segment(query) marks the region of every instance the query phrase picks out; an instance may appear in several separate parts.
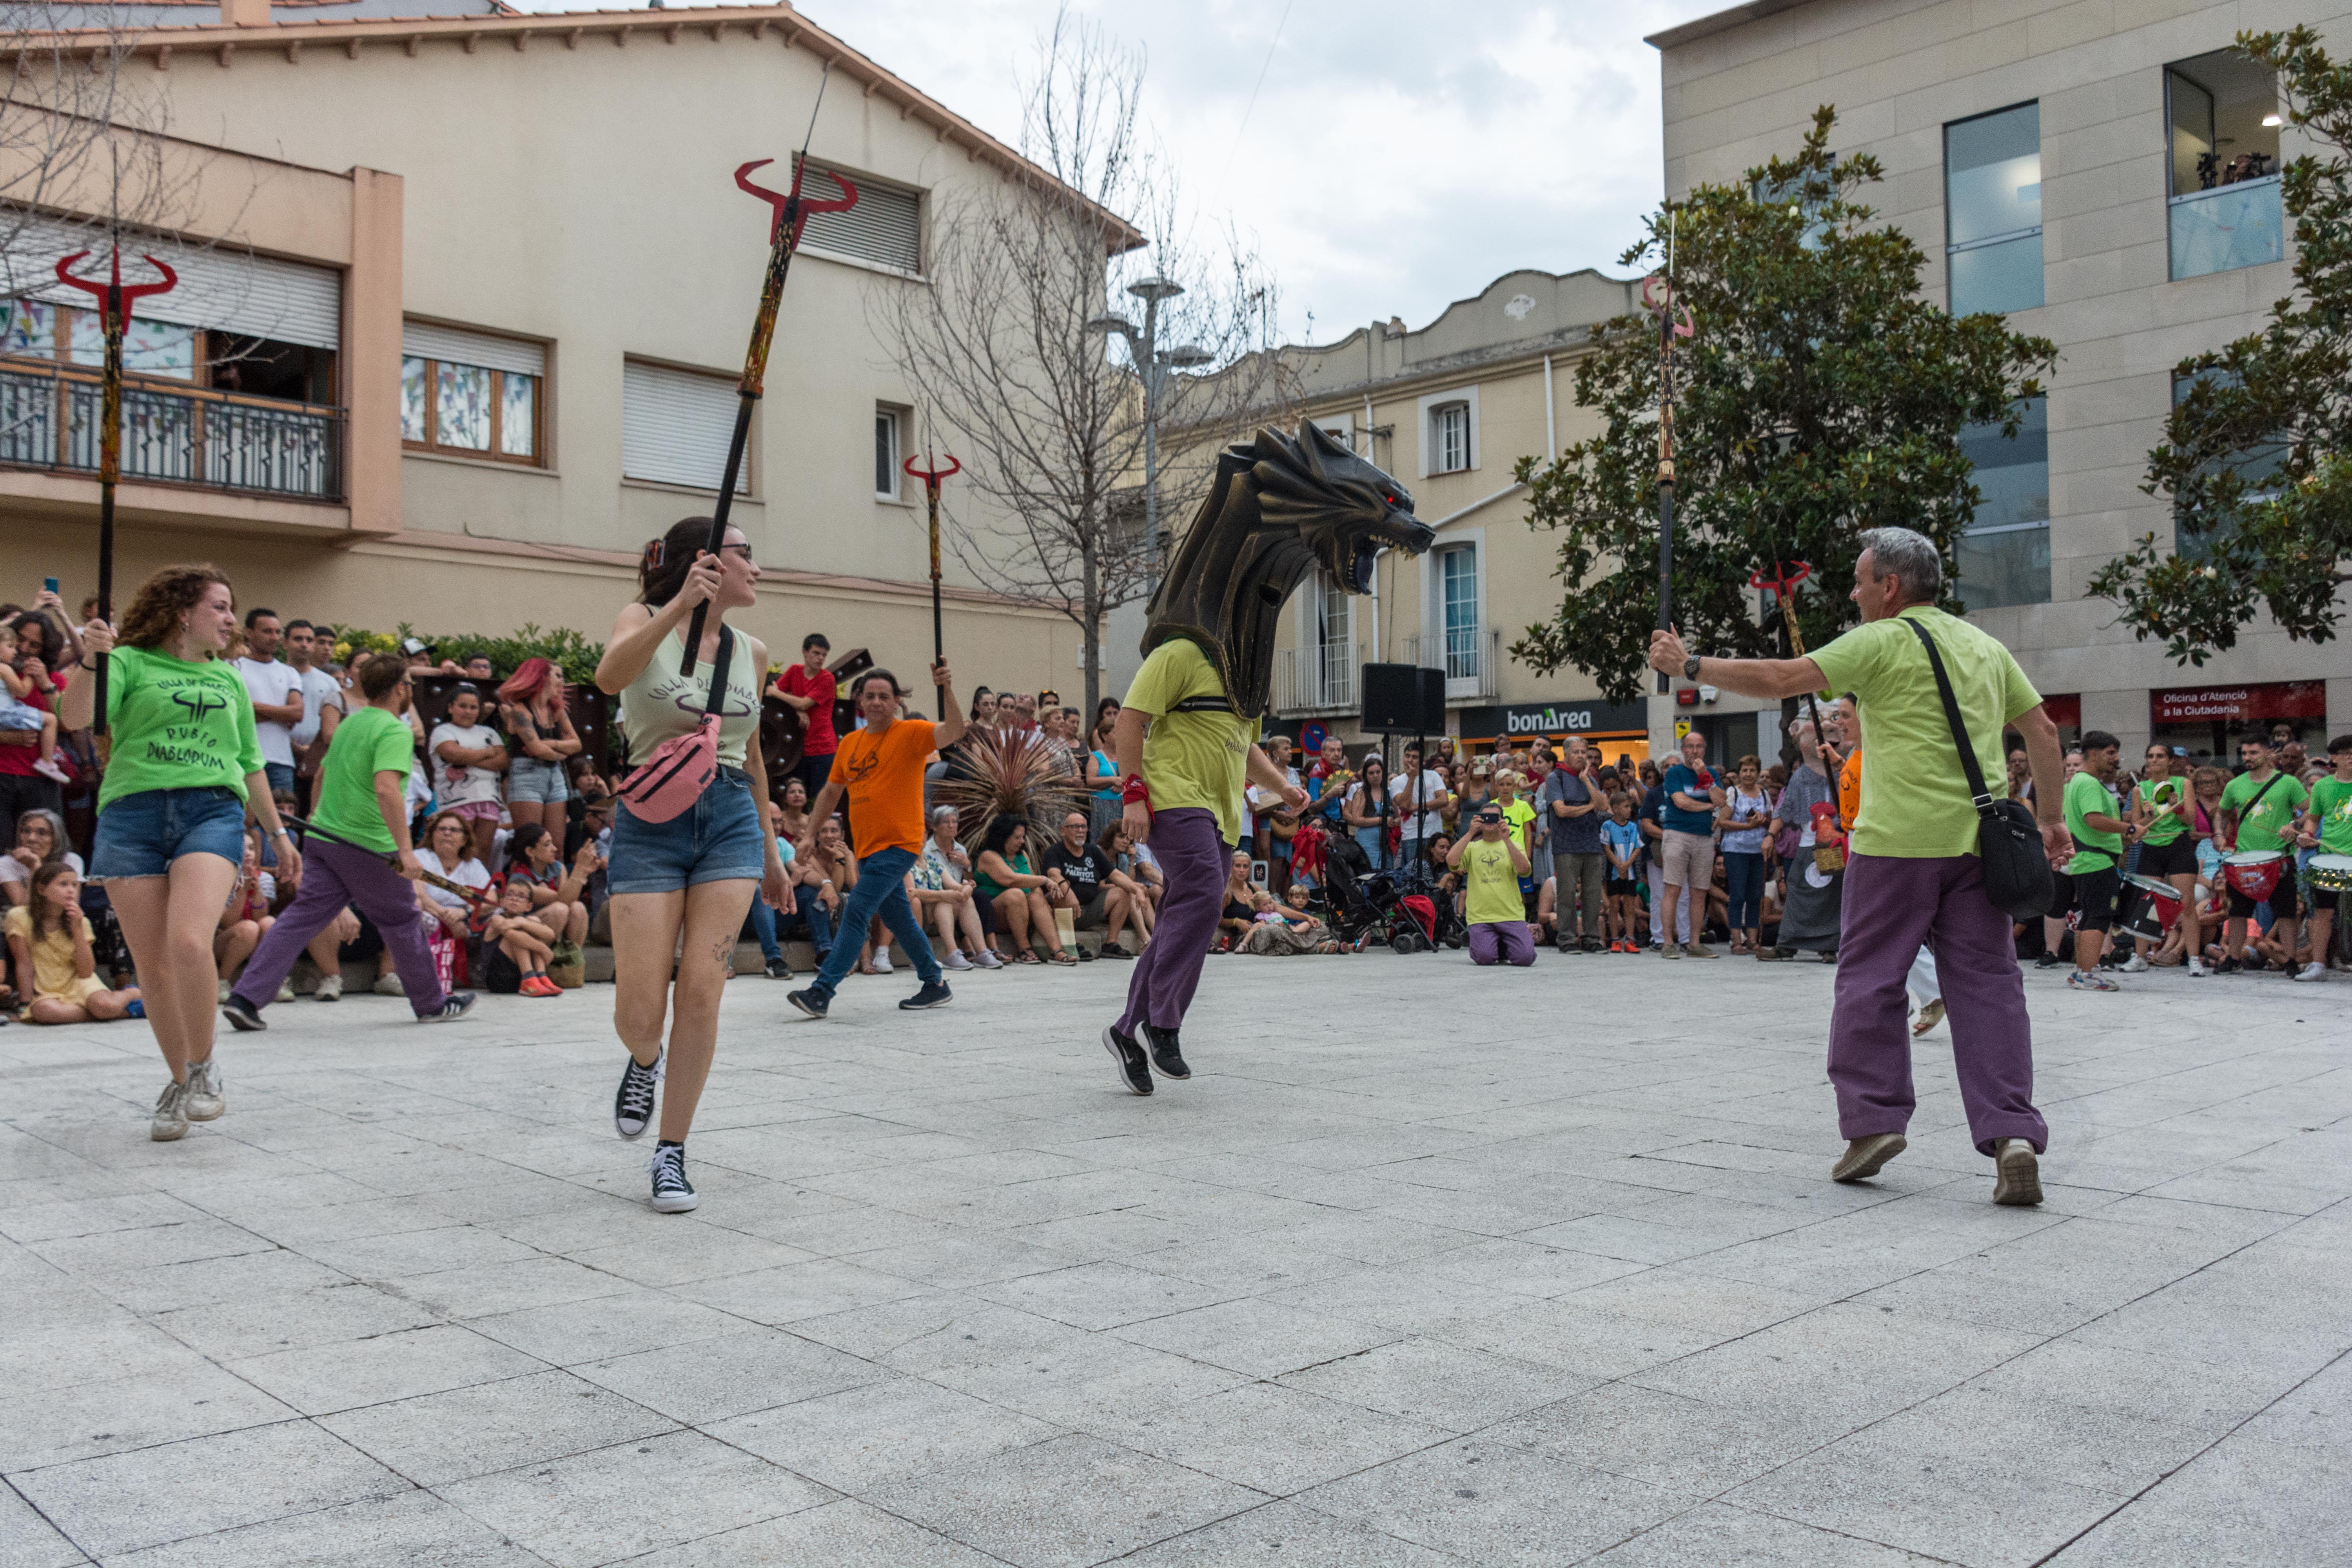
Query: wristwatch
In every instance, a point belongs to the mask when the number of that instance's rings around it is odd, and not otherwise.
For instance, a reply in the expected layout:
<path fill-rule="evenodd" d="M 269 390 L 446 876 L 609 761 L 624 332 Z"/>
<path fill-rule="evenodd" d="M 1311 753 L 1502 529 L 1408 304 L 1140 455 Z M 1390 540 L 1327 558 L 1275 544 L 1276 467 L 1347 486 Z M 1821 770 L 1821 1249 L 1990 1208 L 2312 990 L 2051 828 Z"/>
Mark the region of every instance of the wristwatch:
<path fill-rule="evenodd" d="M 1701 661 L 1701 657 L 1694 654 L 1686 658 L 1683 668 L 1684 678 L 1688 680 L 1697 681 Z"/>

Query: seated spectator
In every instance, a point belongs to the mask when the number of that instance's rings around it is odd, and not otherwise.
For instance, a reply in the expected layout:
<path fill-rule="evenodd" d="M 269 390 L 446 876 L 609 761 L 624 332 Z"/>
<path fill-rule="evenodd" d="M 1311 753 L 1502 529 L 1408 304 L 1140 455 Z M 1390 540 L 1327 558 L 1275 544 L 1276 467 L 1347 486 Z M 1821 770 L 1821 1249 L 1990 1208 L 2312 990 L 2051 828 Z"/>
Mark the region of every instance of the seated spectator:
<path fill-rule="evenodd" d="M 1500 804 L 1490 802 L 1480 808 L 1473 821 L 1476 834 L 1457 843 L 1448 856 L 1449 868 L 1462 871 L 1465 886 L 1465 917 L 1468 926 L 1468 946 L 1474 963 L 1488 967 L 1502 960 L 1521 968 L 1534 963 L 1536 950 L 1528 927 L 1520 885 L 1531 864 Z"/>
<path fill-rule="evenodd" d="M 1157 866 L 1139 861 L 1122 821 L 1115 818 L 1098 833 L 1097 842 L 1112 865 L 1111 888 L 1126 894 L 1125 907 L 1110 911 L 1104 942 L 1105 957 L 1127 957 L 1134 954 L 1120 942 L 1123 923 L 1132 921 L 1137 932 L 1139 949 L 1150 941 L 1156 913 L 1156 889 L 1163 886 Z"/>
<path fill-rule="evenodd" d="M 454 810 L 438 811 L 425 826 L 419 858 L 425 870 L 462 886 L 488 891 L 492 879 L 484 862 L 471 855 L 472 835 L 468 819 Z M 473 906 L 460 895 L 422 881 L 416 884 L 417 905 L 428 920 L 425 935 L 438 966 L 443 963 L 444 951 L 468 942 Z M 444 985 L 456 971 L 454 952 L 445 968 Z"/>
<path fill-rule="evenodd" d="M 16 818 L 15 846 L 0 858 L 0 900 L 7 907 L 20 907 L 29 901 L 32 873 L 50 859 L 61 859 L 79 877 L 85 870 L 81 858 L 68 848 L 64 822 L 58 813 L 42 807 L 23 811 Z"/>
<path fill-rule="evenodd" d="M 97 976 L 89 925 L 79 903 L 79 876 L 62 860 L 50 860 L 37 868 L 29 880 L 29 902 L 8 910 L 0 928 L 5 932 L 17 975 L 30 978 L 31 998 L 22 1016 L 29 1022 L 54 1025 L 110 1020 L 144 1014 L 137 986 L 112 991 Z"/>
<path fill-rule="evenodd" d="M 480 721 L 482 708 L 480 690 L 469 682 L 460 682 L 451 693 L 445 720 L 430 731 L 427 748 L 432 760 L 432 779 L 439 805 L 468 821 L 473 859 L 488 861 L 499 823 L 501 775 L 510 767 L 509 754 L 497 731 Z"/>
<path fill-rule="evenodd" d="M 534 910 L 533 883 L 527 876 L 516 874 L 499 884 L 496 909 L 482 916 L 479 935 L 486 945 L 494 947 L 514 964 L 520 976 L 517 993 L 537 998 L 561 995 L 562 990 L 549 975 L 549 963 L 560 933 Z"/>
<path fill-rule="evenodd" d="M 790 917 L 781 915 L 760 896 L 753 896 L 746 921 L 762 952 L 764 972 L 767 977 L 782 981 L 793 977 L 780 935 L 781 922 Z M 778 849 L 787 886 L 797 889 L 794 863 L 798 853 L 793 841 L 779 832 L 779 810 L 772 801 L 762 801 L 759 808 L 769 833 L 778 840 Z M 795 890 L 794 900 L 796 907 L 801 895 Z"/>
<path fill-rule="evenodd" d="M 589 911 L 583 895 L 589 877 L 602 866 L 593 847 L 584 846 L 567 874 L 561 865 L 558 840 L 538 822 L 517 826 L 509 842 L 507 866 L 501 885 L 521 884 L 529 888 L 531 910 L 554 933 L 552 940 L 578 945 L 585 940 Z"/>
<path fill-rule="evenodd" d="M 795 914 L 789 922 L 779 921 L 779 935 L 804 928 L 820 966 L 829 952 L 834 935 L 834 922 L 856 874 L 856 861 L 844 837 L 841 819 L 837 816 L 817 826 L 809 855 L 796 858 L 787 868 L 787 877 L 795 880 Z M 779 813 L 780 825 L 790 819 L 789 806 Z"/>
<path fill-rule="evenodd" d="M 1053 913 L 1052 883 L 1033 863 L 1027 849 L 1026 825 L 1018 817 L 1006 813 L 993 819 L 983 837 L 974 879 L 980 896 L 992 904 L 999 929 L 1011 935 L 1014 963 L 1033 964 L 1040 962 L 1032 943 L 1041 939 L 1047 944 L 1052 963 L 1074 966 L 1078 961 L 1062 947 Z"/>
<path fill-rule="evenodd" d="M 1247 851 L 1237 849 L 1232 856 L 1218 929 L 1219 934 L 1214 952 L 1234 952 L 1243 939 L 1246 937 L 1256 915 L 1255 898 L 1264 891 L 1253 880 L 1251 858 Z"/>
<path fill-rule="evenodd" d="M 1003 965 L 989 941 L 980 911 L 981 906 L 971 876 L 969 857 L 956 838 L 961 818 L 953 805 L 934 807 L 921 859 L 909 871 L 909 890 L 919 917 L 927 918 L 939 935 L 942 966 L 953 970 L 999 969 Z"/>
<path fill-rule="evenodd" d="M 1273 956 L 1340 952 L 1352 950 L 1333 938 L 1326 925 L 1307 909 L 1307 889 L 1294 885 L 1286 900 L 1279 902 L 1268 892 L 1259 891 L 1253 900 L 1254 918 L 1242 942 L 1241 951 L 1251 954 Z"/>
<path fill-rule="evenodd" d="M 1041 860 L 1048 879 L 1068 893 L 1074 930 L 1092 931 L 1108 929 L 1115 920 L 1123 924 L 1130 910 L 1133 895 L 1117 885 L 1116 868 L 1107 851 L 1087 837 L 1089 815 L 1075 809 L 1065 816 L 1061 838 L 1047 847 Z M 1106 945 L 1105 957 L 1129 958 L 1133 953 Z M 1082 961 L 1093 956 L 1079 949 Z"/>
<path fill-rule="evenodd" d="M 226 900 L 211 941 L 219 978 L 217 1001 L 226 1003 L 236 978 L 276 920 L 269 908 L 270 899 L 261 886 L 265 875 L 260 868 L 260 836 L 257 826 L 246 828 L 244 857 Z M 289 976 L 280 986 L 277 1001 L 290 1001 L 294 997 Z"/>

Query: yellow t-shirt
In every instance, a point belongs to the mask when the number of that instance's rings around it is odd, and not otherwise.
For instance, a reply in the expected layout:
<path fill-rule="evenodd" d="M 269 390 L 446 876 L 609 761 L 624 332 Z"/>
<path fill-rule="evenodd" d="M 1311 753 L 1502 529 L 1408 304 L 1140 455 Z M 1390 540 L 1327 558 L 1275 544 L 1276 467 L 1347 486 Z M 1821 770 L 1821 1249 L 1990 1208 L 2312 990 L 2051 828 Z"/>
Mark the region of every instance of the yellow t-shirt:
<path fill-rule="evenodd" d="M 1499 806 L 1504 820 L 1512 826 L 1523 853 L 1531 851 L 1530 826 L 1537 819 L 1538 815 L 1534 805 L 1522 796 Z"/>
<path fill-rule="evenodd" d="M 1229 711 L 1171 711 L 1177 704 L 1190 698 L 1226 696 L 1223 683 L 1202 648 L 1185 637 L 1171 637 L 1147 656 L 1127 693 L 1123 705 L 1150 716 L 1143 750 L 1143 771 L 1155 812 L 1190 806 L 1214 812 L 1221 840 L 1229 845 L 1240 842 L 1245 767 L 1255 725 Z"/>
<path fill-rule="evenodd" d="M 77 994 L 80 977 L 78 973 L 77 949 L 72 937 L 59 925 L 37 941 L 34 939 L 30 906 L 10 908 L 0 929 L 8 937 L 24 940 L 31 950 L 35 994 L 69 996 Z"/>
<path fill-rule="evenodd" d="M 1465 921 L 1470 924 L 1525 921 L 1525 907 L 1507 843 L 1482 840 L 1471 841 L 1465 849 L 1462 864 L 1465 889 Z"/>

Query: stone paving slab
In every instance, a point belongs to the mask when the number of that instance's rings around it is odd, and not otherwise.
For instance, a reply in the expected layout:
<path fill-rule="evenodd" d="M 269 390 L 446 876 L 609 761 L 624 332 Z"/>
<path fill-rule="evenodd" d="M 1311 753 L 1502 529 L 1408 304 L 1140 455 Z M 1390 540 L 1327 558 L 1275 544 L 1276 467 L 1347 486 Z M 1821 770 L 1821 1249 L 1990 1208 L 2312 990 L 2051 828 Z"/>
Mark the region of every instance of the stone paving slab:
<path fill-rule="evenodd" d="M 1212 962 L 1187 1038 L 1196 1077 L 1141 1100 L 1122 1092 L 1097 1037 L 1130 972 L 1116 963 L 960 976 L 950 1009 L 900 1015 L 907 977 L 852 981 L 824 1024 L 804 1022 L 763 977 L 735 980 L 690 1163 L 704 1205 L 682 1217 L 646 1208 L 645 1148 L 612 1137 L 609 991 L 486 1000 L 464 1025 L 419 1029 L 391 998 L 277 1006 L 268 1034 L 223 1037 L 230 1114 L 169 1146 L 144 1135 L 162 1068 L 132 1025 L 0 1032 L 0 1564 L 732 1568 L 733 1564 L 1206 1568 L 1212 1564 L 2103 1564 L 2341 1563 L 2352 1377 L 2352 986 L 2153 974 L 2092 996 L 2030 973 L 2042 1101 L 2053 1129 L 2041 1209 L 1993 1208 L 1989 1163 L 1968 1144 L 1943 1029 L 1916 1050 L 1921 1104 L 1909 1151 L 1866 1184 L 1825 1181 L 1839 1142 L 1821 1064 L 1832 970 L 1546 955 L 1528 972 L 1475 971 L 1459 953 Z"/>

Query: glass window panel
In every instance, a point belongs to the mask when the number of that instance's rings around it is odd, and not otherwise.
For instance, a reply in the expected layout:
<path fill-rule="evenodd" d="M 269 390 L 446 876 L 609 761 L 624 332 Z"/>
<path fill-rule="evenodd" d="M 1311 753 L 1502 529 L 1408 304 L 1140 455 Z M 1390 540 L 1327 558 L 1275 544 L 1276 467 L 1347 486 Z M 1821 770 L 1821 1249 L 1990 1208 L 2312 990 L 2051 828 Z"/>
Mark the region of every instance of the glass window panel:
<path fill-rule="evenodd" d="M 2167 71 L 2167 88 L 2171 142 L 2171 194 L 2178 195 L 2213 185 L 2218 169 L 2212 157 L 2214 134 L 2214 102 L 2212 93 L 2182 74 Z"/>
<path fill-rule="evenodd" d="M 2005 437 L 1997 425 L 1965 426 L 1959 435 L 1960 447 L 1974 466 L 1973 479 L 1981 497 L 1969 531 L 1956 543 L 1957 591 L 1970 609 L 2050 601 L 2049 492 L 2047 399 L 2033 399 L 2023 410 L 2018 435 Z"/>
<path fill-rule="evenodd" d="M 526 458 L 536 457 L 537 395 L 538 378 L 508 371 L 500 374 L 501 395 L 499 449 L 503 455 Z"/>
<path fill-rule="evenodd" d="M 877 411 L 876 417 L 875 455 L 875 489 L 877 495 L 896 497 L 898 489 L 898 416 L 890 411 Z"/>
<path fill-rule="evenodd" d="M 25 300 L 0 301 L 0 353 L 53 358 L 56 346 L 56 307 Z"/>
<path fill-rule="evenodd" d="M 1469 679 L 1478 675 L 1478 586 L 1475 549 L 1470 545 L 1449 548 L 1442 557 L 1444 602 L 1445 672 L 1449 679 Z"/>
<path fill-rule="evenodd" d="M 1957 316 L 1981 312 L 2006 313 L 2041 307 L 2043 301 L 2042 238 L 2038 231 L 2007 242 L 1955 251 L 1948 256 L 1950 312 Z"/>
<path fill-rule="evenodd" d="M 489 447 L 491 372 L 479 367 L 437 363 L 435 444 L 446 447 L 487 452 Z"/>
<path fill-rule="evenodd" d="M 1468 448 L 1468 410 L 1466 405 L 1448 405 L 1433 411 L 1438 461 L 1435 466 L 1438 472 L 1453 472 L 1469 468 Z"/>
<path fill-rule="evenodd" d="M 2284 468 L 2289 451 L 2288 443 L 2276 440 L 2247 449 L 2228 464 L 2246 479 L 2250 488 L 2244 499 L 2250 502 L 2267 500 L 2273 490 L 2262 482 L 2276 475 Z M 2234 521 L 2225 521 L 2220 530 L 2193 535 L 2181 526 L 2176 514 L 2176 552 L 2198 562 L 2209 556 L 2217 542 L 2235 528 Z M 2176 407 L 2208 375 L 2221 379 L 2225 373 L 2210 372 L 2197 375 L 2176 376 L 2173 386 Z"/>
<path fill-rule="evenodd" d="M 2175 280 L 2283 260 L 2284 226 L 2279 178 L 2273 177 L 2230 184 L 2175 199 L 2168 207 L 2171 276 Z"/>
<path fill-rule="evenodd" d="M 1957 245 L 2042 224 L 2038 104 L 2028 103 L 1946 127 L 1948 241 Z"/>
<path fill-rule="evenodd" d="M 150 321 L 132 316 L 126 328 L 123 344 L 123 367 L 126 372 L 187 379 L 194 378 L 195 360 L 195 328 Z M 77 309 L 71 312 L 70 349 L 72 363 L 95 367 L 104 365 L 104 339 L 99 312 Z"/>
<path fill-rule="evenodd" d="M 2051 598 L 2050 547 L 2047 525 L 1964 535 L 1956 544 L 1958 594 L 1970 610 L 2048 602 Z"/>
<path fill-rule="evenodd" d="M 401 372 L 401 398 L 402 438 L 406 441 L 425 442 L 428 437 L 427 405 L 428 361 L 415 357 L 403 357 Z"/>

